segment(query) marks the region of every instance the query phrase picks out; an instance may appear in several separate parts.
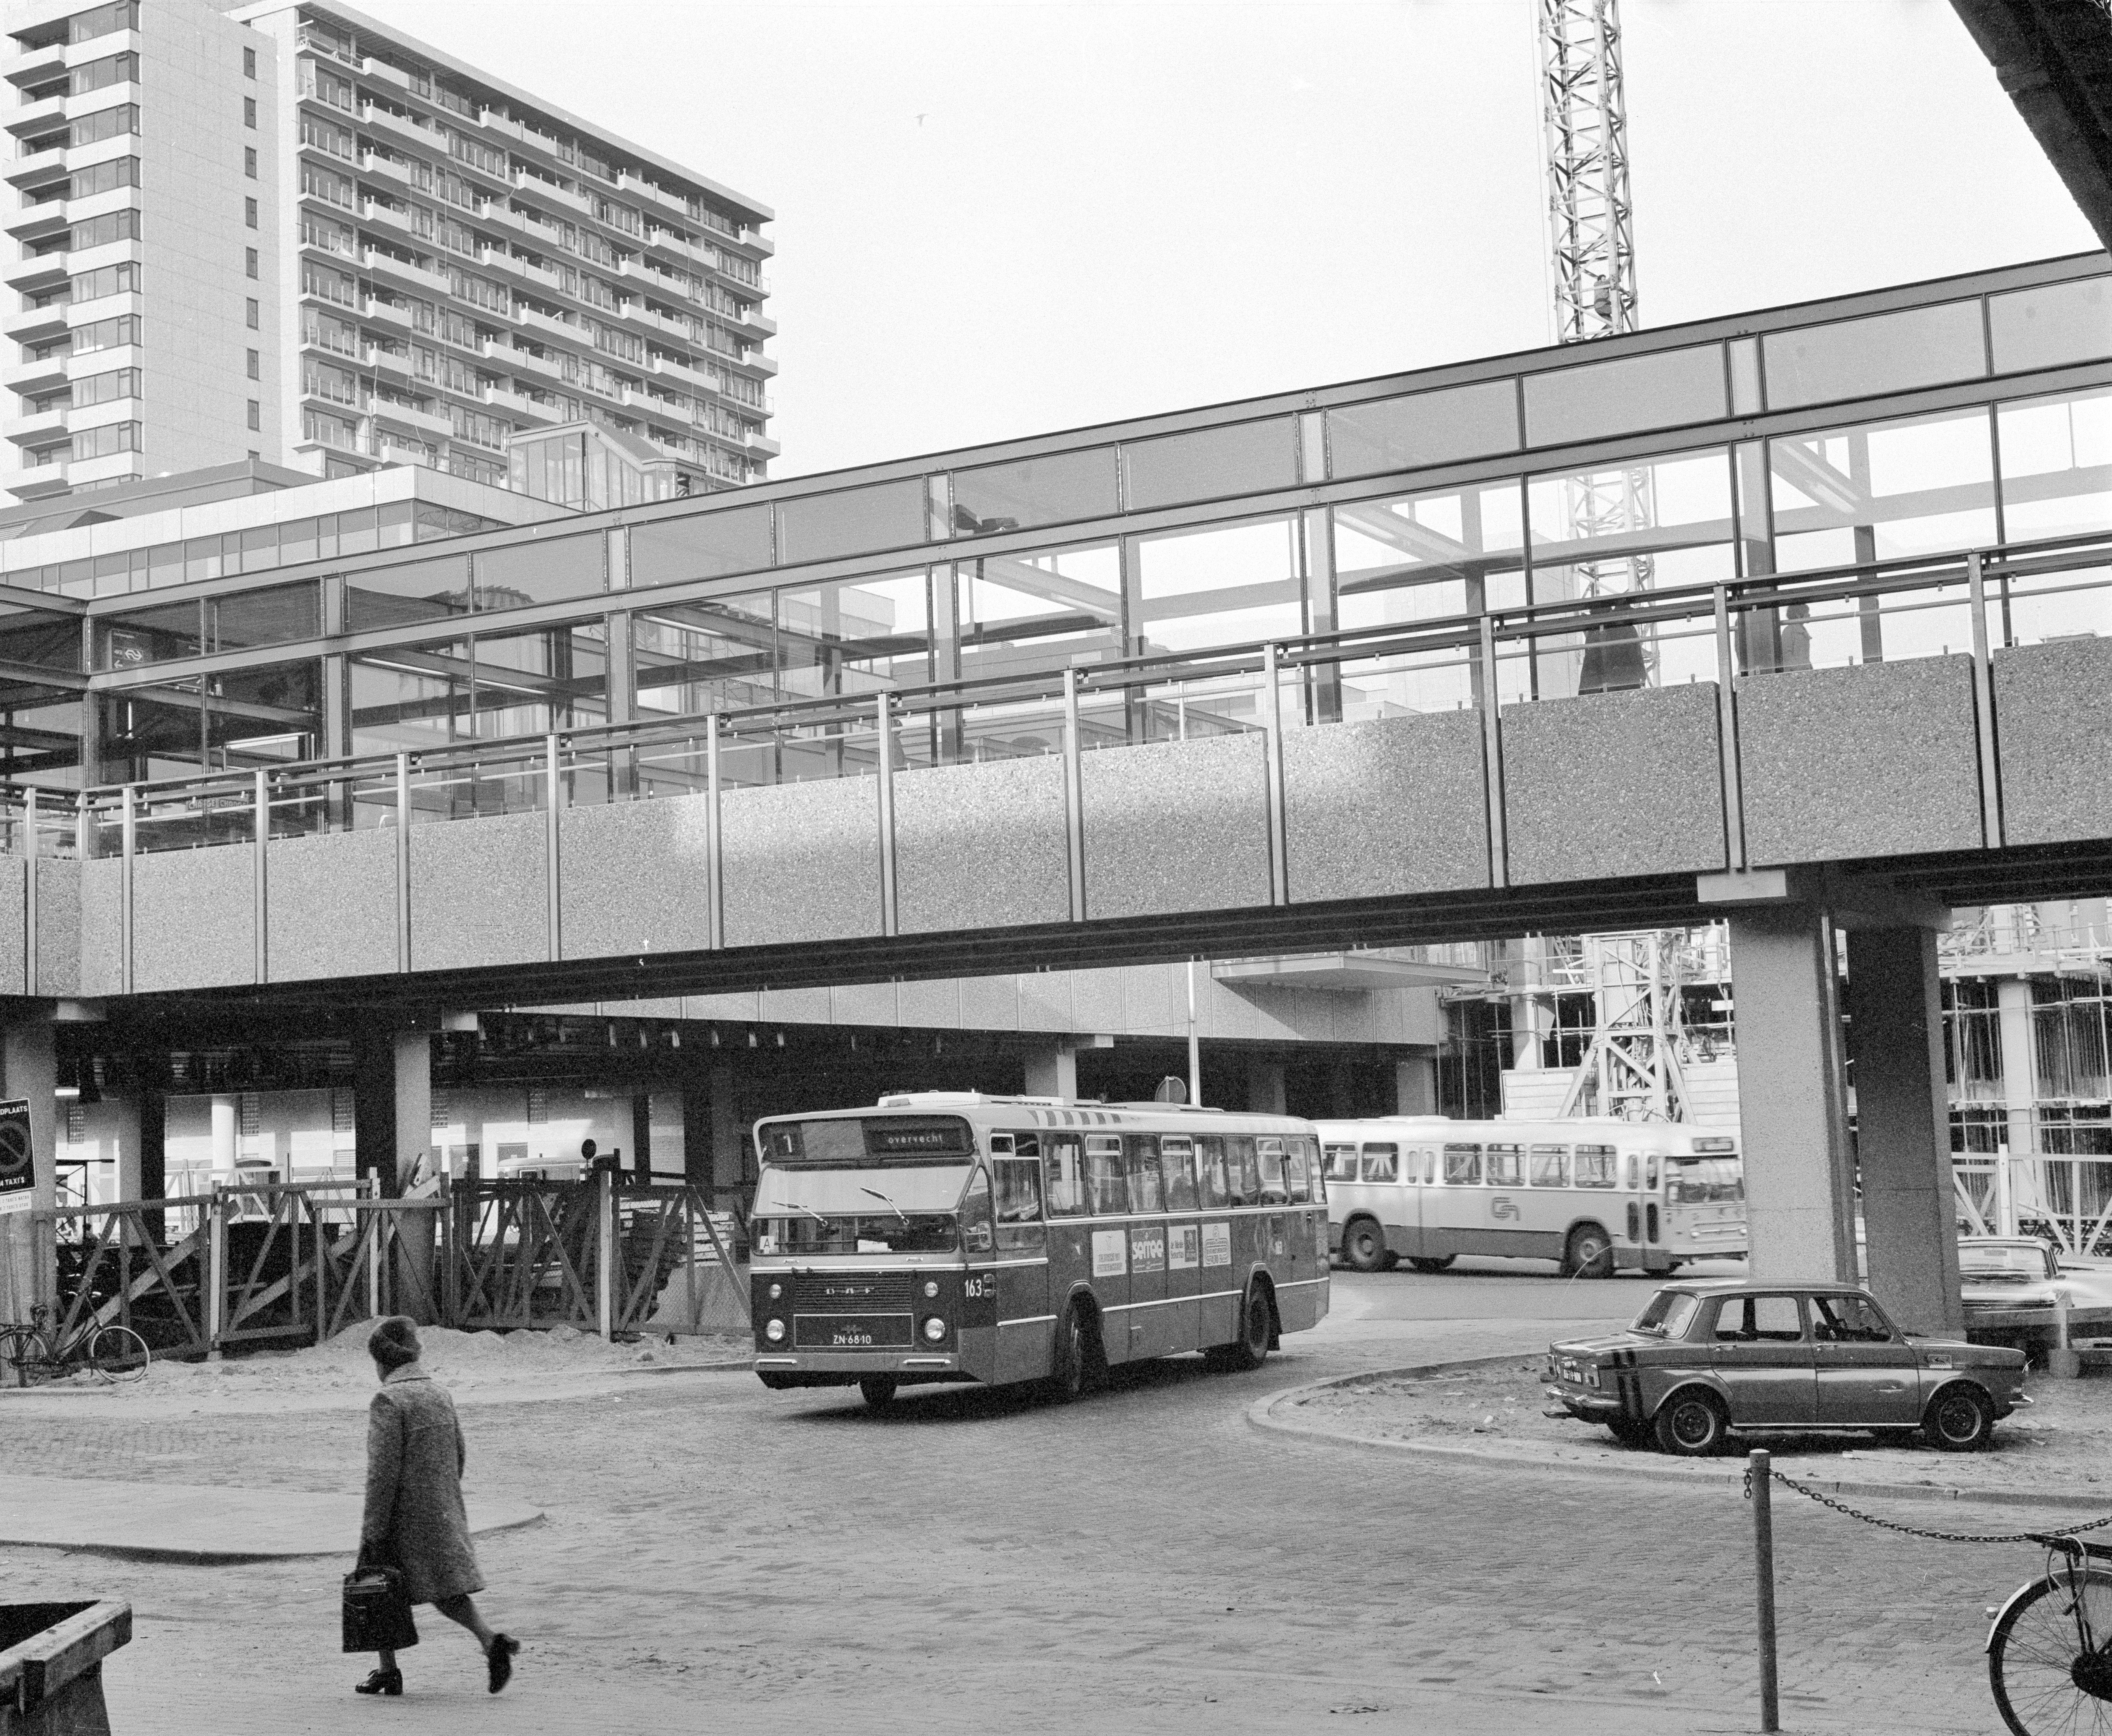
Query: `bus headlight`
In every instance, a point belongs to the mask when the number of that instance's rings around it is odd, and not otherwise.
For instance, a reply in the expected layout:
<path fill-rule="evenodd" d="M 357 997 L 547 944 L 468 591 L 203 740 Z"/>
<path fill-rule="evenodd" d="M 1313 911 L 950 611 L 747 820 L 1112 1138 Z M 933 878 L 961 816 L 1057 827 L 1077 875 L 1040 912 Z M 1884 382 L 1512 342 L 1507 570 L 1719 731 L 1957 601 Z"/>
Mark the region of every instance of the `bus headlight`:
<path fill-rule="evenodd" d="M 927 1341 L 935 1344 L 944 1339 L 947 1333 L 947 1324 L 942 1318 L 935 1316 L 926 1319 L 923 1324 L 923 1334 Z"/>
<path fill-rule="evenodd" d="M 935 1279 L 927 1278 L 923 1283 L 922 1293 L 926 1299 L 935 1299 L 940 1293 L 940 1287 Z"/>
<path fill-rule="evenodd" d="M 781 1298 L 783 1293 L 782 1283 L 773 1282 L 768 1287 L 767 1296 L 770 1300 L 775 1301 Z"/>
<path fill-rule="evenodd" d="M 781 1319 L 772 1319 L 767 1324 L 764 1329 L 764 1334 L 767 1341 L 772 1343 L 782 1343 L 785 1334 L 785 1323 Z"/>

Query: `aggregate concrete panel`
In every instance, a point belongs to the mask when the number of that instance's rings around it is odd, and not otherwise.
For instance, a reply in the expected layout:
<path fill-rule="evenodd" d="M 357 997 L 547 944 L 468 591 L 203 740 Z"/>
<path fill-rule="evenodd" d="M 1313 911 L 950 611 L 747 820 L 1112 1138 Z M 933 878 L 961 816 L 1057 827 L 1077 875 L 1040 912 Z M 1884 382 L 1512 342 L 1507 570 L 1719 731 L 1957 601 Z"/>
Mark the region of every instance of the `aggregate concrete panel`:
<path fill-rule="evenodd" d="M 831 993 L 831 1020 L 840 1025 L 892 1028 L 899 1023 L 896 984 L 889 982 L 839 986 Z"/>
<path fill-rule="evenodd" d="M 80 993 L 82 865 L 74 861 L 39 860 L 37 865 L 39 898 L 38 930 L 35 938 L 40 995 L 74 995 Z"/>
<path fill-rule="evenodd" d="M 1081 1034 L 1113 1034 L 1128 1029 L 1125 969 L 1120 966 L 1083 968 L 1069 973 L 1071 979 L 1070 1002 L 1072 1029 Z"/>
<path fill-rule="evenodd" d="M 963 1026 L 960 979 L 955 979 L 904 980 L 898 985 L 897 1002 L 899 1023 L 904 1029 L 958 1029 Z"/>
<path fill-rule="evenodd" d="M 248 845 L 227 845 L 141 855 L 134 860 L 133 928 L 134 988 L 138 992 L 225 986 L 255 982 L 254 851 Z"/>
<path fill-rule="evenodd" d="M 685 1016 L 690 1019 L 743 1023 L 755 1022 L 760 1019 L 760 991 L 739 991 L 728 993 L 684 996 Z"/>
<path fill-rule="evenodd" d="M 558 816 L 562 953 L 566 959 L 704 950 L 709 944 L 708 797 L 682 796 L 567 808 Z"/>
<path fill-rule="evenodd" d="M 917 770 L 898 775 L 894 790 L 899 920 L 903 933 L 924 933 L 1065 921 L 1070 911 L 1063 761 L 1054 756 Z"/>
<path fill-rule="evenodd" d="M 1268 905 L 1270 888 L 1264 748 L 1260 734 L 1094 751 L 1083 757 L 1086 911 L 1095 920 Z"/>
<path fill-rule="evenodd" d="M 1996 651 L 1991 659 L 2005 841 L 2025 845 L 2112 837 L 2112 640 L 2089 638 Z"/>
<path fill-rule="evenodd" d="M 848 778 L 726 791 L 721 798 L 725 934 L 729 947 L 870 937 L 881 932 L 876 784 L 872 778 Z"/>
<path fill-rule="evenodd" d="M 266 970 L 273 983 L 394 973 L 397 967 L 396 834 L 393 829 L 273 839 L 266 847 Z"/>
<path fill-rule="evenodd" d="M 1504 706 L 1500 714 L 1508 869 L 1513 885 L 1723 869 L 1726 865 L 1716 684 L 1699 684 Z"/>
<path fill-rule="evenodd" d="M 26 895 L 26 862 L 20 857 L 0 857 L 0 994 L 26 993 L 28 944 Z"/>
<path fill-rule="evenodd" d="M 1022 973 L 1013 979 L 1018 992 L 1018 1029 L 1032 1032 L 1067 1033 L 1080 1029 L 1076 1022 L 1074 998 L 1074 973 L 1065 971 Z"/>
<path fill-rule="evenodd" d="M 833 1023 L 833 1005 L 831 989 L 826 987 L 777 989 L 766 988 L 761 993 L 760 1016 L 764 1022 L 825 1025 Z"/>
<path fill-rule="evenodd" d="M 984 1031 L 1017 1031 L 1020 1027 L 1019 978 L 1010 975 L 990 977 L 966 978 L 959 980 L 960 1015 L 963 1029 Z"/>
<path fill-rule="evenodd" d="M 1490 882 L 1480 712 L 1470 709 L 1288 730 L 1283 742 L 1289 894 L 1294 902 L 1304 902 L 1486 887 Z"/>
<path fill-rule="evenodd" d="M 122 863 L 116 858 L 96 858 L 80 865 L 80 993 L 85 997 L 107 996 L 122 993 Z"/>
<path fill-rule="evenodd" d="M 1755 866 L 1976 848 L 1981 844 L 1971 659 L 1964 655 L 1755 676 L 1739 682 L 1737 708 L 1747 857 Z"/>
<path fill-rule="evenodd" d="M 412 826 L 409 835 L 412 963 L 418 971 L 546 960 L 548 952 L 545 816 L 532 812 Z"/>

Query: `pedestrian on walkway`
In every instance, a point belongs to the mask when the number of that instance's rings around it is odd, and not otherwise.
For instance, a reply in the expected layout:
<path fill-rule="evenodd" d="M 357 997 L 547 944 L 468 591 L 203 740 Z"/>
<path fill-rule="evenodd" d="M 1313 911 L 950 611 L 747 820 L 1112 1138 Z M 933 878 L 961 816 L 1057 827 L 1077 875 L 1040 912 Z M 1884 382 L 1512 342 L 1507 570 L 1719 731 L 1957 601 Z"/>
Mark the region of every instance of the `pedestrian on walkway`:
<path fill-rule="evenodd" d="M 370 1406 L 367 1477 L 360 1550 L 361 1562 L 392 1566 L 401 1573 L 405 1597 L 412 1604 L 428 1603 L 474 1634 L 486 1656 L 489 1691 L 498 1693 L 509 1681 L 519 1642 L 487 1626 L 471 1594 L 485 1588 L 472 1546 L 460 1483 L 467 1450 L 451 1397 L 421 1366 L 415 1322 L 394 1316 L 380 1321 L 368 1342 L 382 1386 Z M 398 1696 L 403 1682 L 393 1651 L 380 1652 L 380 1666 L 355 1688 L 360 1693 Z"/>

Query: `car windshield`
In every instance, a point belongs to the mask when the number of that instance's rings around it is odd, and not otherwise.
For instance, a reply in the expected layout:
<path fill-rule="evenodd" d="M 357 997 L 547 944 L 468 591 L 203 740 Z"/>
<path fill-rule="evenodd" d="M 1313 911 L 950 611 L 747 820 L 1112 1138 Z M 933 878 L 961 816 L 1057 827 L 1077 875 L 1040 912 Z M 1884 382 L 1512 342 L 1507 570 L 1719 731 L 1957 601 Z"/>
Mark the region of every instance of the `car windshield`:
<path fill-rule="evenodd" d="M 1960 1265 L 1962 1277 L 1976 1281 L 2021 1282 L 2045 1279 L 2051 1276 L 2046 1250 L 2037 1246 L 1960 1244 Z"/>
<path fill-rule="evenodd" d="M 1691 1293 L 1669 1289 L 1659 1291 L 1632 1324 L 1633 1332 L 1668 1338 L 1682 1336 L 1698 1305 L 1698 1297 Z"/>
<path fill-rule="evenodd" d="M 966 1165 L 909 1168 L 764 1170 L 758 1180 L 753 1218 L 758 1252 L 765 1254 L 888 1254 L 957 1252 L 961 1243 L 958 1205 L 971 1171 Z"/>

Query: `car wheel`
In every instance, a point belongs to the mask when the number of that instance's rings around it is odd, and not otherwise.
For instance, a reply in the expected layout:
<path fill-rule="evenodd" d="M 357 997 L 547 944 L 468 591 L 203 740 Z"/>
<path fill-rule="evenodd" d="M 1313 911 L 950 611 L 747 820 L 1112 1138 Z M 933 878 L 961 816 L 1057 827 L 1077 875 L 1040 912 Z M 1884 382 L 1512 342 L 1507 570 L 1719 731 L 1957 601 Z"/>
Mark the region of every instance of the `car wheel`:
<path fill-rule="evenodd" d="M 1667 1453 L 1684 1457 L 1702 1457 L 1717 1452 L 1725 1443 L 1728 1431 L 1727 1420 L 1720 1401 L 1708 1392 L 1691 1388 L 1677 1393 L 1659 1410 L 1651 1428 L 1658 1446 Z"/>
<path fill-rule="evenodd" d="M 1346 1266 L 1360 1274 L 1381 1270 L 1386 1264 L 1387 1251 L 1384 1234 L 1379 1225 L 1369 1218 L 1359 1218 L 1348 1226 L 1342 1238 L 1342 1252 Z"/>
<path fill-rule="evenodd" d="M 1594 1279 L 1611 1278 L 1615 1266 L 1610 1238 L 1604 1229 L 1595 1224 L 1580 1225 L 1571 1232 L 1565 1247 L 1561 1273 L 1566 1277 Z"/>
<path fill-rule="evenodd" d="M 874 1410 L 884 1409 L 891 1405 L 896 1397 L 898 1384 L 894 1378 L 885 1376 L 869 1376 L 862 1378 L 858 1382 L 859 1390 L 867 1406 Z"/>
<path fill-rule="evenodd" d="M 1978 1387 L 1960 1382 L 1940 1391 L 1923 1414 L 1923 1436 L 1928 1445 L 1941 1451 L 1967 1452 L 1983 1449 L 1991 1439 L 1996 1420 L 1993 1405 L 1984 1392 Z"/>
<path fill-rule="evenodd" d="M 1454 1263 L 1457 1256 L 1432 1257 L 1421 1257 L 1409 1256 L 1409 1263 L 1415 1271 L 1432 1275 L 1446 1270 Z"/>

